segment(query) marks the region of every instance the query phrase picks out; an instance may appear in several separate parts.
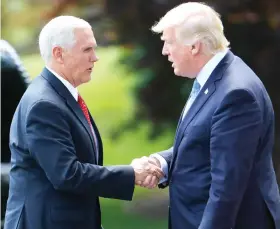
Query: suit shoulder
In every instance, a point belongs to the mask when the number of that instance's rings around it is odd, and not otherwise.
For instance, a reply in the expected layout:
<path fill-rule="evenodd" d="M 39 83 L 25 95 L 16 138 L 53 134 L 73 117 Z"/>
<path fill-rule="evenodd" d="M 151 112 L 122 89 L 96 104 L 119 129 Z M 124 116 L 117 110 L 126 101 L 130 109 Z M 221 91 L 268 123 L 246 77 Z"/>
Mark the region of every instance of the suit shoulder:
<path fill-rule="evenodd" d="M 267 91 L 266 90 L 262 82 L 258 76 L 256 74 L 241 58 L 237 57 L 236 56 L 234 60 L 231 64 L 225 71 L 221 81 L 219 84 L 221 85 L 225 94 L 231 93 L 233 91 L 242 91 L 242 90 L 246 91 L 251 94 L 255 97 L 260 94 L 262 94 Z"/>
<path fill-rule="evenodd" d="M 62 99 L 51 86 L 42 76 L 37 76 L 32 82 L 24 94 L 21 102 L 27 105 L 33 106 L 32 105 L 39 102 L 40 101 L 48 101 L 51 103 L 56 104 L 60 104 L 60 101 L 62 101 Z"/>
<path fill-rule="evenodd" d="M 39 105 L 42 106 L 51 106 L 59 108 L 61 110 L 63 107 L 64 102 L 63 100 L 43 77 L 39 76 L 34 79 L 25 92 L 21 99 L 19 103 L 18 109 L 23 113 L 28 114 L 32 107 Z"/>

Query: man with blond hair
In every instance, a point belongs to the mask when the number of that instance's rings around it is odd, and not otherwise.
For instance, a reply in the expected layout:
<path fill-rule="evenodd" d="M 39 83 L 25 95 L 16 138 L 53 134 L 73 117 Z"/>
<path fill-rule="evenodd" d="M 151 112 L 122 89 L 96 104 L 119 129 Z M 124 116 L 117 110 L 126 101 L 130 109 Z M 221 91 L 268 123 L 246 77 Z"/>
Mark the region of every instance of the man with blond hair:
<path fill-rule="evenodd" d="M 272 153 L 274 137 L 274 114 L 272 104 L 268 94 L 263 84 L 253 71 L 238 57 L 229 50 L 229 43 L 224 34 L 223 27 L 219 14 L 206 4 L 191 2 L 180 5 L 169 11 L 152 29 L 155 33 L 162 33 L 163 46 L 162 54 L 167 56 L 173 67 L 175 75 L 194 79 L 192 90 L 180 117 L 173 146 L 168 150 L 152 154 L 148 157 L 136 159 L 136 162 L 147 161 L 162 168 L 166 177 L 160 181 L 159 188 L 169 187 L 170 202 L 169 207 L 169 228 L 176 229 L 280 229 L 280 197 L 272 162 Z M 152 187 L 156 181 L 149 175 L 141 185 L 147 187 Z"/>
<path fill-rule="evenodd" d="M 68 16 L 61 16 L 53 19 L 44 26 L 39 37 L 39 43 L 41 55 L 46 65 L 42 72 L 30 85 L 23 96 L 17 108 L 12 121 L 10 135 L 11 163 L 9 196 L 7 205 L 4 229 L 101 229 L 101 213 L 99 201 L 99 197 L 112 198 L 124 200 L 132 200 L 135 184 L 141 183 L 149 175 L 153 175 L 155 180 L 161 177 L 161 170 L 157 166 L 146 163 L 132 163 L 131 165 L 103 166 L 103 150 L 101 138 L 95 122 L 77 88 L 81 84 L 89 82 L 94 65 L 98 60 L 96 53 L 96 41 L 90 24 L 79 18 Z"/>

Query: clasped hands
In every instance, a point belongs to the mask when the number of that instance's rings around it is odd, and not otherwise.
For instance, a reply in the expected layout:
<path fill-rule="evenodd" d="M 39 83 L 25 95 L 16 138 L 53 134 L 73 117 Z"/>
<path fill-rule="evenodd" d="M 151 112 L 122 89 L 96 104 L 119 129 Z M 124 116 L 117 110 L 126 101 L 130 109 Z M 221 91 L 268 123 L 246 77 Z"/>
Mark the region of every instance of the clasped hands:
<path fill-rule="evenodd" d="M 152 189 L 150 188 L 155 188 L 158 184 L 159 180 L 164 176 L 164 173 L 162 172 L 159 160 L 153 157 L 149 157 L 143 156 L 145 157 L 135 159 L 131 162 L 131 166 L 133 167 L 135 174 L 135 184 L 140 186 Z"/>

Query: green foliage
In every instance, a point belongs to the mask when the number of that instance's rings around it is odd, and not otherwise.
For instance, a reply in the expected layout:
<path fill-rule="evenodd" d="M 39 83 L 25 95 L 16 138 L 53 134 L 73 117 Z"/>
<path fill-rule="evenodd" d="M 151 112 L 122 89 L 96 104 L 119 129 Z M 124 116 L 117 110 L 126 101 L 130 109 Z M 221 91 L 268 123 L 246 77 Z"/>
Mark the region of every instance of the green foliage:
<path fill-rule="evenodd" d="M 119 201 L 112 201 L 106 199 L 102 201 L 102 224 L 105 229 L 107 228 L 112 229 L 166 229 L 168 226 L 167 216 L 165 219 L 153 219 L 153 215 L 152 214 L 149 218 L 140 215 L 136 215 L 132 213 L 127 212 L 126 214 L 121 214 L 124 210 L 124 206 L 123 202 Z"/>
<path fill-rule="evenodd" d="M 29 0 L 15 0 L 11 1 L 7 0 L 2 0 L 1 3 L 2 3 L 1 8 L 2 16 L 1 20 L 2 24 L 1 31 L 2 35 L 2 39 L 8 40 L 12 44 L 17 47 L 21 48 L 27 44 L 34 43 L 34 37 L 37 37 L 36 28 L 41 26 L 40 24 L 44 16 L 45 12 L 49 10 L 52 6 L 49 2 L 45 1 L 46 2 L 40 1 L 39 2 L 33 1 L 32 5 Z"/>

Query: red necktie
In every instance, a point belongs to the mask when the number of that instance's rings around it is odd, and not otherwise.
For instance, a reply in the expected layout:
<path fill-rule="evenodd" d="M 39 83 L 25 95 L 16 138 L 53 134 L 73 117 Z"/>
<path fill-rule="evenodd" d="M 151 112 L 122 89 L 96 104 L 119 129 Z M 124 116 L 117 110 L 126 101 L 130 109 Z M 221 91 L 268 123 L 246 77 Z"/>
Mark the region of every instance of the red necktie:
<path fill-rule="evenodd" d="M 91 129 L 92 134 L 93 136 L 96 149 L 98 150 L 97 145 L 97 139 L 95 134 L 91 123 L 89 114 L 88 109 L 83 99 L 79 94 L 78 96 L 78 103 L 84 114 L 84 115 L 86 118 Z M 97 153 L 98 155 L 98 152 Z"/>

